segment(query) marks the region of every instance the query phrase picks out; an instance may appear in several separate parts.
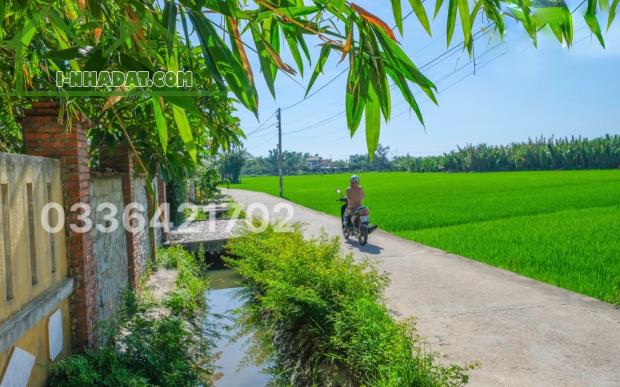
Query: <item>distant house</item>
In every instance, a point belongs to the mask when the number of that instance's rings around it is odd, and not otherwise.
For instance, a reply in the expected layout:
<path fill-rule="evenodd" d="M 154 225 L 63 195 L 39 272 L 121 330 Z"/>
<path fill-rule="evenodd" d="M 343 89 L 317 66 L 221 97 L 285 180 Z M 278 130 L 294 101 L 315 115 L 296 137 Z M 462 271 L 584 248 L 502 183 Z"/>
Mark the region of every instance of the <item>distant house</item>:
<path fill-rule="evenodd" d="M 322 167 L 321 166 L 321 162 L 322 160 L 320 156 L 316 155 L 315 156 L 311 156 L 307 158 L 306 159 L 306 165 L 309 169 L 313 170 L 317 170 Z"/>
<path fill-rule="evenodd" d="M 306 165 L 309 170 L 314 171 L 328 172 L 333 170 L 333 163 L 331 158 L 327 159 L 321 157 L 316 154 L 314 156 L 310 156 L 306 158 Z"/>

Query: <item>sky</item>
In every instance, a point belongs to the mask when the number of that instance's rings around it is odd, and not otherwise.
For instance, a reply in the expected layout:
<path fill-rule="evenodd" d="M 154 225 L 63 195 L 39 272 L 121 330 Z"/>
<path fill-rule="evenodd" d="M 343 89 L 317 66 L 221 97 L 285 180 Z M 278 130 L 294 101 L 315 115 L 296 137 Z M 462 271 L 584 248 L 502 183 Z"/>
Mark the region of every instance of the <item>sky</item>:
<path fill-rule="evenodd" d="M 617 21 L 605 35 L 606 49 L 602 48 L 586 27 L 582 17 L 586 7 L 582 7 L 574 13 L 574 45 L 569 50 L 558 43 L 547 30 L 539 32 L 539 45 L 536 49 L 522 27 L 507 20 L 507 32 L 503 41 L 492 31 L 475 41 L 476 67 L 466 52 L 457 50 L 424 68 L 424 72 L 438 87 L 438 107 L 416 90 L 426 126 L 422 126 L 397 92 L 392 95 L 392 119 L 382 124 L 380 144 L 390 147 L 391 156 L 410 154 L 418 156 L 444 153 L 469 143 L 506 144 L 540 136 L 577 136 L 594 137 L 606 134 L 620 134 L 620 27 Z M 347 130 L 344 109 L 346 72 L 316 94 L 293 107 L 287 107 L 303 99 L 314 64 L 305 70 L 305 77 L 296 76 L 297 83 L 280 73 L 276 81 L 276 99 L 271 96 L 262 77 L 257 57 L 250 58 L 258 82 L 259 102 L 259 120 L 243 106 L 237 106 L 242 130 L 250 134 L 244 144 L 247 150 L 254 155 L 265 155 L 278 144 L 274 113 L 278 107 L 282 107 L 283 150 L 305 152 L 335 159 L 347 159 L 350 154 L 367 153 L 363 125 L 352 139 Z M 404 36 L 397 37 L 405 51 L 420 68 L 446 51 L 445 16 L 441 13 L 432 24 L 433 37 L 428 37 L 413 14 L 404 23 Z M 336 54 L 332 56 L 312 89 L 317 90 L 347 68 L 347 61 L 340 63 Z M 391 10 L 387 1 L 364 0 L 355 2 L 393 25 Z M 451 46 L 461 43 L 462 39 L 457 25 Z M 295 64 L 284 47 L 282 56 L 287 63 Z M 310 47 L 314 58 L 318 57 L 318 46 Z M 568 0 L 569 9 L 573 9 L 579 3 Z M 427 11 L 430 18 L 433 2 L 428 2 Z M 606 20 L 601 19 L 601 27 L 607 26 Z M 410 10 L 404 8 L 403 16 Z"/>

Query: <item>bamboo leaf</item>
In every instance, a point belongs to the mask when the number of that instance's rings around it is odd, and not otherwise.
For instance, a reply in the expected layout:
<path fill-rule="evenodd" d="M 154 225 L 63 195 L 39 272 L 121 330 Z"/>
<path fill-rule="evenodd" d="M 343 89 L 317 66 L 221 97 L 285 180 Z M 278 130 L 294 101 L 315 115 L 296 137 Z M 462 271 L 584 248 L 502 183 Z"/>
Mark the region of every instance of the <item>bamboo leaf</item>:
<path fill-rule="evenodd" d="M 346 108 L 347 125 L 351 136 L 354 135 L 361 122 L 363 111 L 364 113 L 365 101 L 361 92 L 363 87 L 365 87 L 365 72 L 360 70 L 359 60 L 354 60 L 349 71 L 347 80 L 346 99 L 345 98 Z"/>
<path fill-rule="evenodd" d="M 248 77 L 239 58 L 233 54 L 215 30 L 211 22 L 201 12 L 191 11 L 190 16 L 194 25 L 202 47 L 204 55 L 211 61 L 215 67 L 222 70 L 220 72 L 225 79 L 228 85 L 233 92 L 239 99 L 241 103 L 256 114 L 258 107 L 258 96 L 255 88 Z"/>
<path fill-rule="evenodd" d="M 368 101 L 366 102 L 365 113 L 365 117 L 366 139 L 369 157 L 372 159 L 373 155 L 379 144 L 380 124 L 381 111 L 378 97 L 370 83 L 368 87 Z"/>
<path fill-rule="evenodd" d="M 449 0 L 448 8 L 447 29 L 447 45 L 449 46 L 455 29 L 457 9 L 459 0 Z"/>
<path fill-rule="evenodd" d="M 329 55 L 331 48 L 329 45 L 323 45 L 320 52 L 319 58 L 316 65 L 308 85 L 305 95 L 307 95 L 315 82 L 319 74 L 322 73 L 325 64 Z"/>
<path fill-rule="evenodd" d="M 302 58 L 298 47 L 298 43 L 295 30 L 289 26 L 284 26 L 283 31 L 289 47 L 290 52 L 294 59 L 298 69 L 303 77 L 304 67 Z"/>
<path fill-rule="evenodd" d="M 244 69 L 249 80 L 253 87 L 255 87 L 254 82 L 254 78 L 250 63 L 242 41 L 237 22 L 234 18 L 228 16 L 228 24 L 231 36 L 231 43 L 235 49 L 236 52 L 240 58 Z"/>
<path fill-rule="evenodd" d="M 351 8 L 357 12 L 363 19 L 372 24 L 380 28 L 385 31 L 388 36 L 393 40 L 396 40 L 396 38 L 393 31 L 385 22 L 375 15 L 367 11 L 361 7 L 355 4 L 351 4 Z"/>
<path fill-rule="evenodd" d="M 173 115 L 181 138 L 186 147 L 187 151 L 194 162 L 197 162 L 197 152 L 196 147 L 193 136 L 187 117 L 185 110 L 175 105 L 172 106 L 173 111 Z"/>
<path fill-rule="evenodd" d="M 458 6 L 461 23 L 465 45 L 468 49 L 471 54 L 471 31 L 470 16 L 468 0 L 458 0 Z"/>
<path fill-rule="evenodd" d="M 402 35 L 403 31 L 403 20 L 402 11 L 401 0 L 391 0 L 391 4 L 393 12 L 395 23 L 401 35 Z"/>
<path fill-rule="evenodd" d="M 408 0 L 411 6 L 419 21 L 429 36 L 432 36 L 431 28 L 429 20 L 425 9 L 421 0 Z"/>
<path fill-rule="evenodd" d="M 413 95 L 409 87 L 405 78 L 399 73 L 397 73 L 388 68 L 386 68 L 387 73 L 401 92 L 405 100 L 414 111 L 418 119 L 423 126 L 425 125 L 424 122 L 423 117 L 418 104 Z"/>
<path fill-rule="evenodd" d="M 620 0 L 614 0 L 610 8 L 609 13 L 607 29 L 609 30 L 609 29 L 615 18 L 617 9 L 619 4 L 620 4 Z"/>
<path fill-rule="evenodd" d="M 443 4 L 443 0 L 436 0 L 434 14 L 434 19 L 437 16 Z"/>
<path fill-rule="evenodd" d="M 167 47 L 169 56 L 172 55 L 173 45 L 173 41 L 176 37 L 176 23 L 177 9 L 176 5 L 173 0 L 168 0 L 164 6 L 163 15 L 163 26 L 167 29 L 166 40 Z"/>
<path fill-rule="evenodd" d="M 348 30 L 347 37 L 344 45 L 342 49 L 342 55 L 341 59 L 339 63 L 343 61 L 346 57 L 350 50 L 351 50 L 353 42 L 354 24 L 349 22 L 347 26 Z"/>
<path fill-rule="evenodd" d="M 271 66 L 270 56 L 265 47 L 262 36 L 258 30 L 254 25 L 250 25 L 252 35 L 258 55 L 262 73 L 266 83 L 273 97 L 275 97 L 275 87 L 274 85 L 275 81 L 272 75 Z"/>
<path fill-rule="evenodd" d="M 591 31 L 591 32 L 595 34 L 599 42 L 604 49 L 605 43 L 601 31 L 600 26 L 597 19 L 596 14 L 597 0 L 588 0 L 588 5 L 587 10 L 584 16 L 586 22 Z"/>
<path fill-rule="evenodd" d="M 153 107 L 155 121 L 160 141 L 164 154 L 167 153 L 168 139 L 168 130 L 165 116 L 162 110 L 162 100 L 158 97 L 153 96 L 151 99 Z"/>

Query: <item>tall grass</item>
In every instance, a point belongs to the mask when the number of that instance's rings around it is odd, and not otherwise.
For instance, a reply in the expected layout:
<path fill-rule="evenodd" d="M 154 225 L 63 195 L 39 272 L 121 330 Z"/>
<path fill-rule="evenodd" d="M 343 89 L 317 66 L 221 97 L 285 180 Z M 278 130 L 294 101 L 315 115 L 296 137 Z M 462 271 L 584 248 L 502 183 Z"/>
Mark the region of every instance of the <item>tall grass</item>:
<path fill-rule="evenodd" d="M 337 239 L 304 240 L 301 232 L 277 233 L 270 229 L 263 233 L 251 233 L 229 242 L 228 250 L 233 257 L 225 261 L 243 277 L 250 315 L 261 322 L 271 337 L 279 354 L 279 366 L 284 370 L 282 382 L 299 386 L 316 385 L 419 386 L 462 385 L 468 380 L 463 368 L 453 365 L 447 367 L 436 365 L 433 354 L 424 352 L 416 338 L 413 325 L 409 322 L 395 322 L 381 300 L 381 295 L 387 281 L 369 263 L 355 264 L 351 256 L 341 254 Z"/>

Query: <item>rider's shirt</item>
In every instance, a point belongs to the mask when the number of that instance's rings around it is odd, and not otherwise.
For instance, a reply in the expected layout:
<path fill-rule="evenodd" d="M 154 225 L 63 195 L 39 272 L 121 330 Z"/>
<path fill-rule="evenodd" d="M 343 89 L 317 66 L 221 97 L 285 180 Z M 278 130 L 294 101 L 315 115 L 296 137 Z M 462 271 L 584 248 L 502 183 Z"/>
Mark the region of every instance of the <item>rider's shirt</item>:
<path fill-rule="evenodd" d="M 348 187 L 347 190 L 348 208 L 353 209 L 361 206 L 365 195 L 363 189 L 360 187 Z"/>

